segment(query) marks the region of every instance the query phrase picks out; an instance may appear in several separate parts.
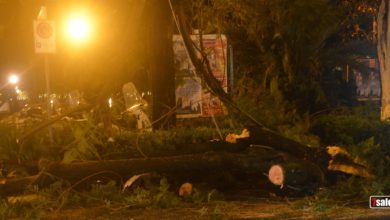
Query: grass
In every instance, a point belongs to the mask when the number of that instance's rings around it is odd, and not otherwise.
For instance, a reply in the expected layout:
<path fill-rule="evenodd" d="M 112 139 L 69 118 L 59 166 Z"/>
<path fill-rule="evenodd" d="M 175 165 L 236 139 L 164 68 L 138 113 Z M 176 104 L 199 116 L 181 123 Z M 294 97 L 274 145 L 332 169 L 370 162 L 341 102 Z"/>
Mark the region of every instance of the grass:
<path fill-rule="evenodd" d="M 14 203 L 4 200 L 0 200 L 0 219 L 20 218 L 25 219 L 43 219 L 48 217 L 52 211 L 60 213 L 64 210 L 71 209 L 89 209 L 95 207 L 101 207 L 118 215 L 126 212 L 132 208 L 148 208 L 157 209 L 184 208 L 190 205 L 205 204 L 210 204 L 221 198 L 221 193 L 215 190 L 203 191 L 196 189 L 194 194 L 187 198 L 181 198 L 170 186 L 166 178 L 161 178 L 158 183 L 146 181 L 142 184 L 122 191 L 116 182 L 112 181 L 100 182 L 93 183 L 88 189 L 78 189 L 66 182 L 62 181 L 57 181 L 48 188 L 41 190 L 35 190 L 32 199 Z M 207 209 L 206 215 L 212 215 L 214 219 L 222 219 L 217 207 L 210 211 Z"/>

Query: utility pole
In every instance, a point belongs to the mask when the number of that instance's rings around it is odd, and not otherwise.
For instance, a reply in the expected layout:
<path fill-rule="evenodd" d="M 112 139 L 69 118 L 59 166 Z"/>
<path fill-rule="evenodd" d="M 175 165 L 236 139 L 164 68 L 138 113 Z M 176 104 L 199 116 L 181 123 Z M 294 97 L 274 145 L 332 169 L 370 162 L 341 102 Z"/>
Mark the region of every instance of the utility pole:
<path fill-rule="evenodd" d="M 176 102 L 175 97 L 175 77 L 174 73 L 172 39 L 173 29 L 174 25 L 170 8 L 168 1 L 152 0 L 148 7 L 149 13 L 151 14 L 149 23 L 148 40 L 149 73 L 150 71 L 149 78 L 152 89 L 152 121 L 154 129 L 166 129 L 175 125 L 175 114 L 172 112 Z"/>

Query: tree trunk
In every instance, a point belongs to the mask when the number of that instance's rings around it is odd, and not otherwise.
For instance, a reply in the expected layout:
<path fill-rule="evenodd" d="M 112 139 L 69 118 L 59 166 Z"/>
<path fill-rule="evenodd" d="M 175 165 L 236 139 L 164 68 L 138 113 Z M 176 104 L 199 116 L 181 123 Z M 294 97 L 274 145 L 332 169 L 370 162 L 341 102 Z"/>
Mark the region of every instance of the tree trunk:
<path fill-rule="evenodd" d="M 173 61 L 173 52 L 172 43 L 173 23 L 172 14 L 167 0 L 148 0 L 148 10 L 150 14 L 150 23 L 148 34 L 149 74 L 149 80 L 151 84 L 152 92 L 152 113 L 153 129 L 165 129 L 175 125 L 175 116 L 174 111 L 170 111 L 175 107 L 175 83 Z"/>
<path fill-rule="evenodd" d="M 40 188 L 46 187 L 58 178 L 66 180 L 73 184 L 88 180 L 93 177 L 112 176 L 125 180 L 135 175 L 142 173 L 154 172 L 164 175 L 192 177 L 202 175 L 211 171 L 216 173 L 224 171 L 234 172 L 234 171 L 247 173 L 261 178 L 268 170 L 271 164 L 281 156 L 273 152 L 265 154 L 240 154 L 220 152 L 217 153 L 211 153 L 158 158 L 138 159 L 95 161 L 89 161 L 66 164 L 58 162 L 44 161 L 40 161 L 39 165 L 41 170 L 40 174 L 23 178 L 4 180 L 0 183 L 0 195 L 5 196 L 13 195 L 21 193 L 27 189 L 30 185 L 36 185 Z"/>
<path fill-rule="evenodd" d="M 87 161 L 68 164 L 41 160 L 39 166 L 40 174 L 28 177 L 15 179 L 4 179 L 0 181 L 0 195 L 7 196 L 24 192 L 28 186 L 36 185 L 40 188 L 47 186 L 56 180 L 61 179 L 68 181 L 73 185 L 92 183 L 93 179 L 106 177 L 113 178 L 122 182 L 130 177 L 143 173 L 157 173 L 175 179 L 188 181 L 195 180 L 200 178 L 206 182 L 211 182 L 204 177 L 217 176 L 222 173 L 237 174 L 259 179 L 264 175 L 268 173 L 269 180 L 275 185 L 292 191 L 289 193 L 298 194 L 314 193 L 318 187 L 325 182 L 324 177 L 327 170 L 339 171 L 368 178 L 373 177 L 369 170 L 356 158 L 349 158 L 342 149 L 335 147 L 314 151 L 310 148 L 287 139 L 279 140 L 270 133 L 255 132 L 250 133 L 257 136 L 240 143 L 234 144 L 223 142 L 207 142 L 203 148 L 198 147 L 200 152 L 208 152 L 208 153 L 177 156 L 119 160 Z M 262 143 L 270 143 L 274 146 L 258 146 Z M 271 134 L 272 140 L 266 137 Z M 248 147 L 247 143 L 251 143 L 252 147 Z"/>
<path fill-rule="evenodd" d="M 390 40 L 390 26 L 389 18 L 390 20 L 389 14 L 390 16 L 389 9 L 390 11 L 389 4 L 389 0 L 382 0 L 378 13 L 377 29 L 378 37 L 378 45 L 377 43 L 378 58 L 380 65 L 381 87 L 381 120 L 387 120 L 390 116 L 390 57 L 388 58 L 387 56 L 390 51 L 390 42 L 387 41 Z"/>

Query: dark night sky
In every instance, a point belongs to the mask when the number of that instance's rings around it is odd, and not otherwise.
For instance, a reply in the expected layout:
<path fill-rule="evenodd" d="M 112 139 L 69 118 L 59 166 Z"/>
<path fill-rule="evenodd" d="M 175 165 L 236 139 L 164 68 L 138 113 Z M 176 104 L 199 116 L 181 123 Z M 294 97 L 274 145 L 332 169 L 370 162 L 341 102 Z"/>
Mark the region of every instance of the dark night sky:
<path fill-rule="evenodd" d="M 101 0 L 89 1 L 43 1 L 27 0 L 23 1 L 5 0 L 0 2 L 0 76 L 1 83 L 5 83 L 10 72 L 16 72 L 22 74 L 20 87 L 29 91 L 41 92 L 44 88 L 43 56 L 34 53 L 32 21 L 37 17 L 41 5 L 46 5 L 49 19 L 56 21 L 57 54 L 50 56 L 51 83 L 54 91 L 61 92 L 88 87 L 98 87 L 104 85 L 119 86 L 125 82 L 132 79 L 142 71 L 145 44 L 143 40 L 144 30 L 146 25 L 143 21 L 137 1 L 112 0 L 108 1 Z M 69 14 L 81 10 L 89 14 L 94 25 L 94 38 L 86 44 L 74 44 L 65 39 L 63 29 L 65 20 Z"/>

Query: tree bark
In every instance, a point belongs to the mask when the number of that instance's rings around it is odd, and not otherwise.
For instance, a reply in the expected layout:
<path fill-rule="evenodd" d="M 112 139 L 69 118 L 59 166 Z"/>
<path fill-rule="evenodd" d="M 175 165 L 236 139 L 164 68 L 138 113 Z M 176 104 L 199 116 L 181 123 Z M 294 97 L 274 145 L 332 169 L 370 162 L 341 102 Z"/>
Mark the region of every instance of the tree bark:
<path fill-rule="evenodd" d="M 0 196 L 9 196 L 19 194 L 24 192 L 28 187 L 32 185 L 39 179 L 39 175 L 33 175 L 35 176 L 31 176 L 20 178 L 2 180 L 0 183 Z"/>
<path fill-rule="evenodd" d="M 390 16 L 389 9 L 390 11 L 389 4 L 389 0 L 382 0 L 378 13 L 377 24 L 378 42 L 377 47 L 379 64 L 380 64 L 381 88 L 381 120 L 387 120 L 390 116 L 390 57 L 387 57 L 390 51 L 390 42 L 387 41 L 390 40 L 390 26 L 389 18 L 390 20 L 389 14 Z"/>
<path fill-rule="evenodd" d="M 169 157 L 141 159 L 118 160 L 92 161 L 79 162 L 68 164 L 58 162 L 44 161 L 40 161 L 40 174 L 23 178 L 4 180 L 0 183 L 0 195 L 7 196 L 18 194 L 24 192 L 30 185 L 36 185 L 40 188 L 46 187 L 59 178 L 66 180 L 73 184 L 77 183 L 84 179 L 86 180 L 90 177 L 113 175 L 121 178 L 125 180 L 132 176 L 142 173 L 154 172 L 164 175 L 183 176 L 200 175 L 211 171 L 218 172 L 227 170 L 231 172 L 235 171 L 248 173 L 261 178 L 268 170 L 270 165 L 281 156 L 274 153 L 264 154 L 242 154 L 219 152 L 217 153 L 210 153 Z"/>
<path fill-rule="evenodd" d="M 253 146 L 257 146 L 257 145 L 270 147 L 277 151 L 284 152 L 302 161 L 302 162 L 307 161 L 317 165 L 319 167 L 325 172 L 327 169 L 328 163 L 331 158 L 327 152 L 326 148 L 314 148 L 285 137 L 277 133 L 262 127 L 254 126 L 246 126 L 250 134 L 248 138 L 238 139 L 238 144 L 242 145 Z"/>

